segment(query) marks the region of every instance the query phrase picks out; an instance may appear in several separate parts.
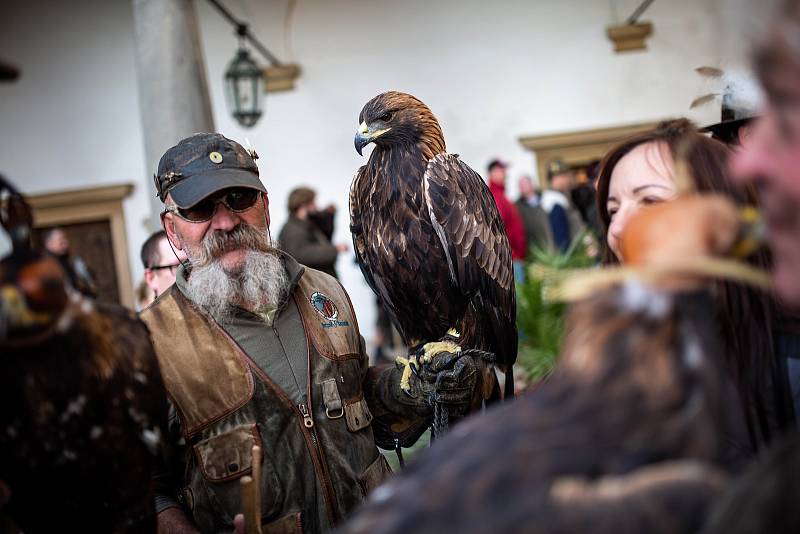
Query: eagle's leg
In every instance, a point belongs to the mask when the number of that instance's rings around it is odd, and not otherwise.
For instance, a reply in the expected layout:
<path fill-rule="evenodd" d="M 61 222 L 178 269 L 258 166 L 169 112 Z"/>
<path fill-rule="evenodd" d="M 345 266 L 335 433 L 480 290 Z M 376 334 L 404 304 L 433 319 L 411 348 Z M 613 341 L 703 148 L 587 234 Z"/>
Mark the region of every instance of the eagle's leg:
<path fill-rule="evenodd" d="M 411 387 L 410 386 L 410 379 L 412 372 L 414 372 L 417 365 L 417 355 L 409 355 L 408 359 L 399 355 L 396 359 L 396 363 L 399 363 L 403 368 L 400 381 L 400 387 L 406 394 L 410 394 Z"/>
<path fill-rule="evenodd" d="M 423 364 L 430 363 L 435 356 L 441 353 L 460 353 L 462 349 L 456 342 L 460 338 L 460 334 L 456 329 L 452 328 L 447 331 L 445 336 L 439 341 L 426 343 L 420 350 L 419 362 Z"/>

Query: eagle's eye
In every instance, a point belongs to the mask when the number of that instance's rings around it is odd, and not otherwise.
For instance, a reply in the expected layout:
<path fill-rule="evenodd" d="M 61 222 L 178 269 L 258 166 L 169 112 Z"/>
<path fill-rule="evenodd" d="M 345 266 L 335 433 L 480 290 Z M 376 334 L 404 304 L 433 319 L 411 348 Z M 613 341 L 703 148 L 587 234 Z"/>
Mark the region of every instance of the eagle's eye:
<path fill-rule="evenodd" d="M 379 120 L 383 122 L 387 122 L 390 121 L 393 115 L 392 111 L 388 111 L 381 116 L 380 115 Z"/>

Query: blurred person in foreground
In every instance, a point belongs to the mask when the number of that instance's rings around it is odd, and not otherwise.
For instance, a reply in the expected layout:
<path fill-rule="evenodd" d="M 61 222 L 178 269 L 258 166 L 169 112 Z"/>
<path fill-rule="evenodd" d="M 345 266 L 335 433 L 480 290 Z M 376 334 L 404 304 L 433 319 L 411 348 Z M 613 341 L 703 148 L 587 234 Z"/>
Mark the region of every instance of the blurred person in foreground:
<path fill-rule="evenodd" d="M 336 207 L 330 206 L 324 210 L 318 210 L 316 203 L 316 194 L 312 189 L 305 187 L 299 187 L 290 192 L 287 203 L 289 218 L 279 233 L 278 242 L 280 247 L 302 264 L 338 278 L 335 267 L 338 253 L 347 251 L 347 245 L 336 246 L 331 242 L 333 231 L 333 221 Z"/>
<path fill-rule="evenodd" d="M 0 222 L 12 241 L 13 251 L 0 261 L 0 466 L 0 533 L 100 532 L 137 533 L 156 532 L 156 516 L 151 475 L 166 427 L 166 400 L 155 355 L 145 326 L 129 311 L 116 305 L 96 302 L 69 289 L 65 273 L 56 259 L 31 247 L 32 214 L 23 197 L 0 176 Z"/>
<path fill-rule="evenodd" d="M 752 2 L 749 13 L 752 19 L 767 22 L 754 38 L 754 66 L 766 95 L 766 103 L 762 116 L 753 127 L 747 144 L 733 156 L 731 166 L 734 174 L 742 183 L 753 184 L 758 190 L 767 227 L 767 238 L 773 254 L 773 280 L 777 295 L 789 306 L 800 309 L 800 0 L 780 0 L 772 3 Z M 715 534 L 728 533 L 792 533 L 800 531 L 800 480 L 797 475 L 800 470 L 800 435 L 796 432 L 763 456 L 726 496 L 712 516 L 707 532 Z"/>
<path fill-rule="evenodd" d="M 144 280 L 151 291 L 152 296 L 149 301 L 142 304 L 148 305 L 175 283 L 177 269 L 187 257 L 183 251 L 173 249 L 164 230 L 159 230 L 151 235 L 143 244 L 139 255 L 144 268 Z"/>

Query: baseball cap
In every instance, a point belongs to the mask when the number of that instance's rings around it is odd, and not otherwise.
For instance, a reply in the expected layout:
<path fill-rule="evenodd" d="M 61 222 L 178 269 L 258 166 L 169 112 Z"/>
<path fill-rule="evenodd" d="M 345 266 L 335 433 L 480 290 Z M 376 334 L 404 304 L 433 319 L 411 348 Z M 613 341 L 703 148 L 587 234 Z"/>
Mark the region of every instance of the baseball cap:
<path fill-rule="evenodd" d="M 181 141 L 166 151 L 159 162 L 157 173 L 154 177 L 157 195 L 164 202 L 168 193 L 179 208 L 187 208 L 196 204 L 208 196 L 224 189 L 235 187 L 245 187 L 267 192 L 259 178 L 259 171 L 254 159 L 258 157 L 254 150 L 249 152 L 239 144 L 217 133 L 197 133 Z"/>
<path fill-rule="evenodd" d="M 492 159 L 489 163 L 487 168 L 490 172 L 494 167 L 498 166 L 504 169 L 508 167 L 507 163 L 499 159 Z"/>
<path fill-rule="evenodd" d="M 548 180 L 558 175 L 568 173 L 572 170 L 570 168 L 562 159 L 555 159 L 550 161 L 547 165 L 547 174 Z"/>

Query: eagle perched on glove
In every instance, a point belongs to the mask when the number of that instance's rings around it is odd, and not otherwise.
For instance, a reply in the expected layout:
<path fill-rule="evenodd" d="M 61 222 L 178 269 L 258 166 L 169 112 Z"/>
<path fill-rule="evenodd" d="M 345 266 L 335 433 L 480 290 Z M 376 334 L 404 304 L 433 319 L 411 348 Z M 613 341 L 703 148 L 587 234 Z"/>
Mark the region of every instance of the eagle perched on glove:
<path fill-rule="evenodd" d="M 499 369 L 506 373 L 506 395 L 513 394 L 512 366 L 517 354 L 516 308 L 511 254 L 504 226 L 491 193 L 481 177 L 455 155 L 446 153 L 444 136 L 437 120 L 429 108 L 417 98 L 405 93 L 391 91 L 380 94 L 366 103 L 359 116 L 360 127 L 355 137 L 355 147 L 359 154 L 367 144 L 374 143 L 375 147 L 366 165 L 359 169 L 352 183 L 350 194 L 351 229 L 357 261 L 370 287 L 377 294 L 414 358 L 417 351 L 423 365 L 439 353 L 473 349 L 494 353 Z M 495 378 L 491 377 L 492 393 L 499 394 Z"/>

